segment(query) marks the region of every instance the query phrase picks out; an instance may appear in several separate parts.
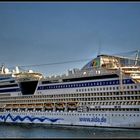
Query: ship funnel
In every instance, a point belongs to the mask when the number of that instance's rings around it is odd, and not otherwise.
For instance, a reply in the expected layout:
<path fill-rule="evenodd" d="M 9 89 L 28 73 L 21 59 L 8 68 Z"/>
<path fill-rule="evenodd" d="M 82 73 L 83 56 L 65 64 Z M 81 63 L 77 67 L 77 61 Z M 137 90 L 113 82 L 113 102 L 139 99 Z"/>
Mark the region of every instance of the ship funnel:
<path fill-rule="evenodd" d="M 9 74 L 10 72 L 8 68 L 6 68 L 3 64 L 2 67 L 1 73 L 4 74 Z"/>
<path fill-rule="evenodd" d="M 19 69 L 17 65 L 15 71 L 17 73 L 19 73 Z"/>
<path fill-rule="evenodd" d="M 8 74 L 9 73 L 9 69 L 7 68 L 4 69 L 5 74 Z"/>

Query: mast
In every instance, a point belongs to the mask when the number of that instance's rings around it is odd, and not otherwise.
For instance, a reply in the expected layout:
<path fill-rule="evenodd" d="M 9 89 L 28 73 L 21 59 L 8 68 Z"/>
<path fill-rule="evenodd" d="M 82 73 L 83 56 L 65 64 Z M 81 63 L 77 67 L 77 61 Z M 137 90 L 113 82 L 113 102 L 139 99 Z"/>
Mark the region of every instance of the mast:
<path fill-rule="evenodd" d="M 139 56 L 139 50 L 137 50 L 137 52 L 135 61 L 135 65 L 136 67 L 137 63 Z"/>
<path fill-rule="evenodd" d="M 120 91 L 123 91 L 123 80 L 122 73 L 122 69 L 120 65 L 119 69 L 120 73 L 119 75 L 120 87 Z"/>

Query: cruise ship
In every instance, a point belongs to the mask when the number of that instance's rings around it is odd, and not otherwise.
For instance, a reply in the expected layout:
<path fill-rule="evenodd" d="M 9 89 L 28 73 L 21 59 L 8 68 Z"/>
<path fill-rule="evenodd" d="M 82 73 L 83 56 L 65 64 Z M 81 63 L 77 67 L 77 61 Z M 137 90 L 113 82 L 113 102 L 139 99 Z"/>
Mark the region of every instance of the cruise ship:
<path fill-rule="evenodd" d="M 26 71 L 20 70 L 17 66 L 14 70 L 10 70 L 3 65 L 1 66 L 0 71 L 0 123 L 28 123 L 54 125 L 58 125 L 77 126 L 106 127 L 129 128 L 140 128 L 140 60 L 137 54 L 135 59 L 115 55 L 101 54 L 96 57 L 89 62 L 80 69 L 69 70 L 67 74 L 60 75 L 56 76 L 45 76 L 39 72 L 35 72 L 31 70 Z"/>

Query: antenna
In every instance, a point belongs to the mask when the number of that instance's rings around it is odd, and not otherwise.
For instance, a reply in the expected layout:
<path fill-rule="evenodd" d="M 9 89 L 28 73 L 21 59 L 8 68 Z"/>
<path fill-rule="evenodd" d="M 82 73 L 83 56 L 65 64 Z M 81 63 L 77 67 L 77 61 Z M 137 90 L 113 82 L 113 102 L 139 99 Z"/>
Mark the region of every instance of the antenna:
<path fill-rule="evenodd" d="M 98 51 L 98 55 L 102 54 L 101 53 L 101 40 L 99 36 L 99 44 Z"/>

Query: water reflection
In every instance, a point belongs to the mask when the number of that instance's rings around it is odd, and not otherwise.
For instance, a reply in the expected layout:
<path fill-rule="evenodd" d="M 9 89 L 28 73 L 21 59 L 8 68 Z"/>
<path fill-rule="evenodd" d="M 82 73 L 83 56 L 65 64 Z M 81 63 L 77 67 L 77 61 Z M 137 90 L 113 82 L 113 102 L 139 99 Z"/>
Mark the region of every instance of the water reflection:
<path fill-rule="evenodd" d="M 45 125 L 27 124 L 0 124 L 0 137 L 3 138 L 43 138 L 140 138 L 140 129 L 127 129 L 109 128 L 89 127 L 65 126 L 57 126 Z"/>

